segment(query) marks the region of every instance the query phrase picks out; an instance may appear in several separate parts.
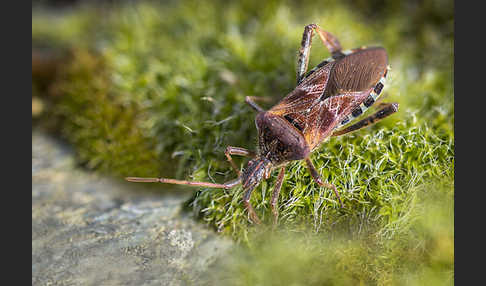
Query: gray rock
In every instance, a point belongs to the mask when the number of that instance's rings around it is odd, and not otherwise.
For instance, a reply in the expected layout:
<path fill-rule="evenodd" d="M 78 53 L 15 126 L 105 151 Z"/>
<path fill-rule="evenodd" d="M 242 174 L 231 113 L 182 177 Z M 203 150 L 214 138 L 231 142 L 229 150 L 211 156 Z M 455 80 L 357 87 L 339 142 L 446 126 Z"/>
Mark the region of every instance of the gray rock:
<path fill-rule="evenodd" d="M 214 261 L 226 253 L 232 245 L 231 241 L 216 234 L 211 230 L 195 221 L 190 215 L 182 211 L 182 203 L 188 199 L 191 193 L 166 191 L 161 184 L 161 192 L 148 191 L 144 186 L 126 182 L 117 181 L 84 171 L 76 167 L 71 150 L 59 142 L 47 136 L 40 131 L 34 130 L 32 134 L 32 285 L 198 285 L 203 274 Z"/>

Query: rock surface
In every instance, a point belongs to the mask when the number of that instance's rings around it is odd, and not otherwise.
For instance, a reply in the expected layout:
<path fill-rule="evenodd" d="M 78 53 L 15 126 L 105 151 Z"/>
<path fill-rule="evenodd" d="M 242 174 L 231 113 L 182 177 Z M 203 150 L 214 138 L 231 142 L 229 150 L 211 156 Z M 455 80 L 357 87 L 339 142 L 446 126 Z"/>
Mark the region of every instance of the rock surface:
<path fill-rule="evenodd" d="M 190 197 L 190 192 L 161 192 L 148 191 L 144 186 L 123 182 L 118 182 L 81 170 L 75 166 L 72 153 L 67 147 L 39 131 L 33 130 L 32 135 L 32 285 L 197 285 L 201 276 L 216 259 L 222 255 L 232 246 L 232 242 L 225 238 L 221 237 L 197 222 L 182 210 L 182 203 Z"/>

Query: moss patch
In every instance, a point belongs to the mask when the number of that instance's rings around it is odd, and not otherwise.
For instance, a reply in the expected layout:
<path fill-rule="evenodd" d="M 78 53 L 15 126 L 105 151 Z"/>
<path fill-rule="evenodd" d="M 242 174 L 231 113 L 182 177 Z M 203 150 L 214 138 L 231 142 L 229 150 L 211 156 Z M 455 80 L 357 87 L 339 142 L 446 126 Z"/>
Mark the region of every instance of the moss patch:
<path fill-rule="evenodd" d="M 205 280 L 208 285 L 252 285 L 453 285 L 454 278 L 453 217 L 453 186 L 435 182 L 413 190 L 413 199 L 410 203 L 406 218 L 396 225 L 392 237 L 380 231 L 371 232 L 361 228 L 353 232 L 343 232 L 335 229 L 331 232 L 316 233 L 311 229 L 290 233 L 279 228 L 271 232 L 250 235 L 251 246 L 236 248 L 215 265 L 213 271 L 208 272 Z M 362 221 L 361 225 L 367 224 Z"/>

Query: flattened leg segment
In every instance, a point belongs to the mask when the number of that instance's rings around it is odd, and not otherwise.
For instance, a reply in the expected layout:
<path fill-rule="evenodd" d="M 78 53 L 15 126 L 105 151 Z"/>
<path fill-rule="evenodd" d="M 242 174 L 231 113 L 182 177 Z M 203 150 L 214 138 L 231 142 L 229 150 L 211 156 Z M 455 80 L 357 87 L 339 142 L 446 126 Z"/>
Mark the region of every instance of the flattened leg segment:
<path fill-rule="evenodd" d="M 363 128 L 372 125 L 398 111 L 398 103 L 381 103 L 378 107 L 382 108 L 375 113 L 363 119 L 358 122 L 343 129 L 333 133 L 332 136 L 338 136 L 346 134 Z"/>
<path fill-rule="evenodd" d="M 310 50 L 311 47 L 314 28 L 318 26 L 314 24 L 310 24 L 305 27 L 304 30 L 300 48 L 299 53 L 297 65 L 297 84 L 299 84 L 302 80 L 307 70 L 309 60 Z"/>
<path fill-rule="evenodd" d="M 323 43 L 331 53 L 333 58 L 338 58 L 344 55 L 341 51 L 342 49 L 340 44 L 338 40 L 335 36 L 328 32 L 320 29 L 316 24 L 310 24 L 305 26 L 301 43 L 301 47 L 299 51 L 297 66 L 297 85 L 301 82 L 304 76 L 307 71 L 310 53 L 312 43 L 312 39 L 315 30 L 317 32 L 320 38 Z"/>

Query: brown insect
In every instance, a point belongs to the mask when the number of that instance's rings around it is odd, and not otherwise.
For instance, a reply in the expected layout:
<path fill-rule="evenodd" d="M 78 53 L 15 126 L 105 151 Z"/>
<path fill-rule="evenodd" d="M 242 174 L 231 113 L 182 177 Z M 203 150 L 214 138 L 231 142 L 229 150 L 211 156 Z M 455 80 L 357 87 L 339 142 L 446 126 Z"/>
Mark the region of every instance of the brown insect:
<path fill-rule="evenodd" d="M 253 152 L 244 148 L 228 146 L 225 152 L 226 157 L 238 175 L 236 179 L 222 184 L 161 178 L 147 178 L 129 177 L 125 179 L 132 182 L 154 182 L 229 189 L 241 183 L 244 190 L 243 202 L 253 223 L 261 223 L 250 202 L 250 196 L 263 178 L 268 179 L 273 169 L 279 168 L 279 174 L 272 195 L 270 204 L 276 223 L 278 216 L 277 201 L 283 181 L 286 166 L 290 161 L 304 160 L 315 182 L 321 186 L 333 189 L 342 207 L 343 205 L 335 185 L 323 181 L 310 159 L 310 154 L 331 136 L 342 135 L 370 125 L 398 111 L 398 103 L 383 103 L 378 105 L 379 111 L 351 125 L 347 125 L 375 103 L 383 88 L 388 69 L 386 49 L 380 47 L 358 48 L 342 52 L 339 41 L 330 33 L 320 29 L 316 24 L 310 24 L 305 27 L 298 58 L 297 87 L 276 105 L 266 112 L 254 102 L 265 98 L 246 96 L 246 102 L 258 112 L 255 121 L 258 132 L 258 152 Z M 333 56 L 323 61 L 306 74 L 312 39 L 315 31 Z M 252 158 L 241 172 L 232 160 L 231 155 L 240 155 Z"/>

